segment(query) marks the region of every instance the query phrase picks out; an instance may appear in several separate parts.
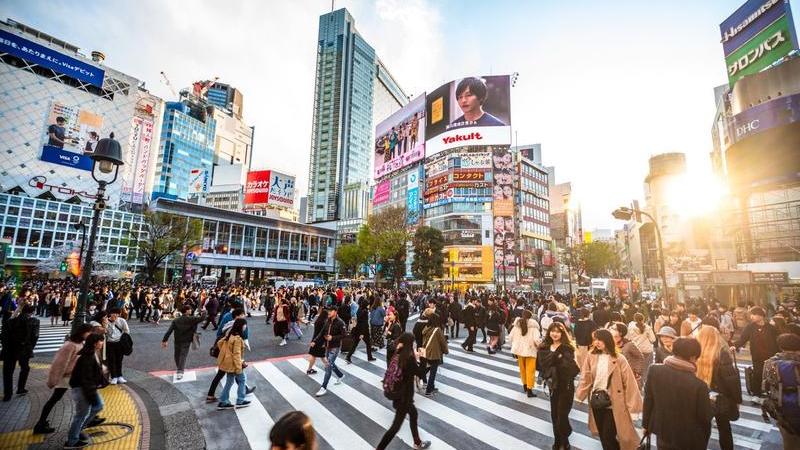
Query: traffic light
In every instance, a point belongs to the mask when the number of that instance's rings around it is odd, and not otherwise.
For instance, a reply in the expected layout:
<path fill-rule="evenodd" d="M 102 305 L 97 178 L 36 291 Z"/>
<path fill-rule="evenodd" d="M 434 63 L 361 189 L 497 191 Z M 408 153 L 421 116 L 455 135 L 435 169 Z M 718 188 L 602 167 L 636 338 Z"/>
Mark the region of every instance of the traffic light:
<path fill-rule="evenodd" d="M 66 261 L 62 261 L 60 265 L 60 272 L 64 272 L 67 270 L 68 266 L 67 262 Z"/>

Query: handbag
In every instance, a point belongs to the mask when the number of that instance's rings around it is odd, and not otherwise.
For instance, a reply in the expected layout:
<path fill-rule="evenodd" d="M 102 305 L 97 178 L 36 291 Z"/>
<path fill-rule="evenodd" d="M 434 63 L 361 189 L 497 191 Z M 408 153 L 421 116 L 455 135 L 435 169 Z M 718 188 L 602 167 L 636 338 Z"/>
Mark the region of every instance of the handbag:
<path fill-rule="evenodd" d="M 610 386 L 611 380 L 613 373 L 609 373 L 608 377 L 607 386 L 605 390 L 600 389 L 592 391 L 589 401 L 591 408 L 596 409 L 603 409 L 610 408 L 612 404 L 608 390 Z"/>
<path fill-rule="evenodd" d="M 121 351 L 123 355 L 128 356 L 132 354 L 133 348 L 133 342 L 131 337 L 129 333 L 125 333 L 122 328 L 121 328 L 115 323 L 115 327 L 122 332 L 122 335 L 119 342 Z"/>
<path fill-rule="evenodd" d="M 427 351 L 430 344 L 437 331 L 440 330 L 437 328 L 439 327 L 435 328 L 424 347 L 418 349 L 418 351 L 420 358 L 427 359 Z"/>
<path fill-rule="evenodd" d="M 644 434 L 641 439 L 637 448 L 637 450 L 650 450 L 651 446 L 650 432 L 649 434 L 649 432 L 645 434 Z"/>

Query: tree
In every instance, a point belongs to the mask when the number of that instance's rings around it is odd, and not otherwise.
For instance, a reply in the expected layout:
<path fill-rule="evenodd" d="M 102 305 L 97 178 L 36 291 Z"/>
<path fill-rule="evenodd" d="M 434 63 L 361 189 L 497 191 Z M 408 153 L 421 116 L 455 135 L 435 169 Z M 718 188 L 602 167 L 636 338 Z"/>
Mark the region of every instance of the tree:
<path fill-rule="evenodd" d="M 354 243 L 349 243 L 337 247 L 335 257 L 339 265 L 339 269 L 346 277 L 354 277 L 358 271 L 358 268 L 364 263 L 364 258 L 360 246 Z"/>
<path fill-rule="evenodd" d="M 607 242 L 597 241 L 592 241 L 594 242 L 581 244 L 582 248 L 580 252 L 583 262 L 582 266 L 587 275 L 591 277 L 605 277 L 618 271 L 621 265 L 620 259 L 613 246 Z"/>
<path fill-rule="evenodd" d="M 425 289 L 428 283 L 433 277 L 442 277 L 444 273 L 444 257 L 443 253 L 444 243 L 444 239 L 441 231 L 435 228 L 427 226 L 421 226 L 416 231 L 412 239 L 414 250 L 414 259 L 412 263 L 412 272 L 416 278 L 423 281 Z"/>
<path fill-rule="evenodd" d="M 146 280 L 153 282 L 158 268 L 166 259 L 169 255 L 197 245 L 202 244 L 202 220 L 191 218 L 161 212 L 145 211 L 144 216 L 144 226 L 145 236 L 136 241 L 139 253 L 143 260 L 144 264 L 143 270 Z"/>
<path fill-rule="evenodd" d="M 405 209 L 398 207 L 389 207 L 369 217 L 366 224 L 361 227 L 357 236 L 356 244 L 358 251 L 349 248 L 341 252 L 337 251 L 337 261 L 344 266 L 349 264 L 352 268 L 355 263 L 347 258 L 359 259 L 357 265 L 366 264 L 375 275 L 376 284 L 379 283 L 381 277 L 392 279 L 397 286 L 405 273 L 406 245 L 411 235 L 406 231 L 406 222 Z"/>

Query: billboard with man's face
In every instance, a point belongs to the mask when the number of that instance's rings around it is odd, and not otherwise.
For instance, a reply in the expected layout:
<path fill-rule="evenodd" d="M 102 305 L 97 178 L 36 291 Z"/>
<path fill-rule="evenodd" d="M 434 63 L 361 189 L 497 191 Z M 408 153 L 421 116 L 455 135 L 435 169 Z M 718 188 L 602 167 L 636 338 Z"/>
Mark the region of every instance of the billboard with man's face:
<path fill-rule="evenodd" d="M 511 145 L 510 124 L 510 77 L 506 75 L 493 76 L 468 77 L 450 82 L 429 93 L 426 99 L 426 157 L 451 148 L 475 145 Z"/>
<path fill-rule="evenodd" d="M 374 151 L 374 178 L 377 179 L 408 166 L 423 159 L 425 155 L 425 95 L 423 94 L 383 121 L 376 127 Z"/>
<path fill-rule="evenodd" d="M 57 102 L 53 102 L 46 120 L 44 132 L 44 144 L 41 159 L 45 161 L 70 167 L 92 171 L 92 161 L 91 156 L 100 137 L 101 129 L 103 125 L 103 117 L 92 112 Z"/>

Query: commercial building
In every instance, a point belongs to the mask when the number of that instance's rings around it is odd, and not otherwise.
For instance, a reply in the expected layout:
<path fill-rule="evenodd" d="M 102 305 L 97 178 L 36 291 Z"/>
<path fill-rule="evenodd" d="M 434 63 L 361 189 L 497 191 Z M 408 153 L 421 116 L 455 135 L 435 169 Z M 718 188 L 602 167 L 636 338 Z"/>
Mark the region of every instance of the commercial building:
<path fill-rule="evenodd" d="M 548 171 L 541 163 L 541 145 L 537 144 L 526 148 L 520 148 L 515 153 L 517 172 L 517 190 L 515 198 L 515 209 L 516 221 L 519 232 L 519 241 L 517 247 L 519 272 L 515 281 L 527 285 L 537 285 L 552 289 L 555 279 L 556 256 L 551 235 L 549 188 L 550 184 Z"/>
<path fill-rule="evenodd" d="M 104 56 L 101 52 L 92 52 L 91 58 L 85 56 L 77 46 L 15 21 L 10 19 L 0 23 L 0 85 L 4 91 L 0 113 L 0 192 L 78 203 L 94 201 L 81 193 L 93 195 L 98 186 L 91 176 L 92 161 L 90 155 L 98 139 L 113 134 L 121 144 L 125 163 L 120 169 L 119 180 L 107 188 L 108 206 L 117 207 L 123 198 L 127 202 L 140 204 L 145 197 L 152 169 L 150 152 L 158 146 L 160 100 L 141 89 L 139 80 L 103 64 Z"/>
<path fill-rule="evenodd" d="M 583 229 L 580 203 L 575 199 L 572 182 L 555 183 L 555 170 L 551 167 L 548 172 L 549 190 L 550 224 L 550 234 L 554 244 L 557 261 L 555 266 L 556 272 L 556 290 L 560 292 L 568 292 L 571 288 L 574 293 L 578 285 L 578 281 L 575 277 L 577 271 L 569 266 L 569 254 L 574 246 L 580 244 L 583 240 Z"/>
<path fill-rule="evenodd" d="M 308 223 L 329 221 L 341 219 L 344 206 L 343 189 L 355 183 L 370 183 L 370 160 L 373 142 L 373 129 L 375 118 L 384 118 L 408 102 L 407 97 L 377 56 L 374 50 L 358 32 L 355 27 L 355 21 L 346 9 L 341 9 L 320 16 L 317 49 L 309 176 L 307 219 Z"/>

